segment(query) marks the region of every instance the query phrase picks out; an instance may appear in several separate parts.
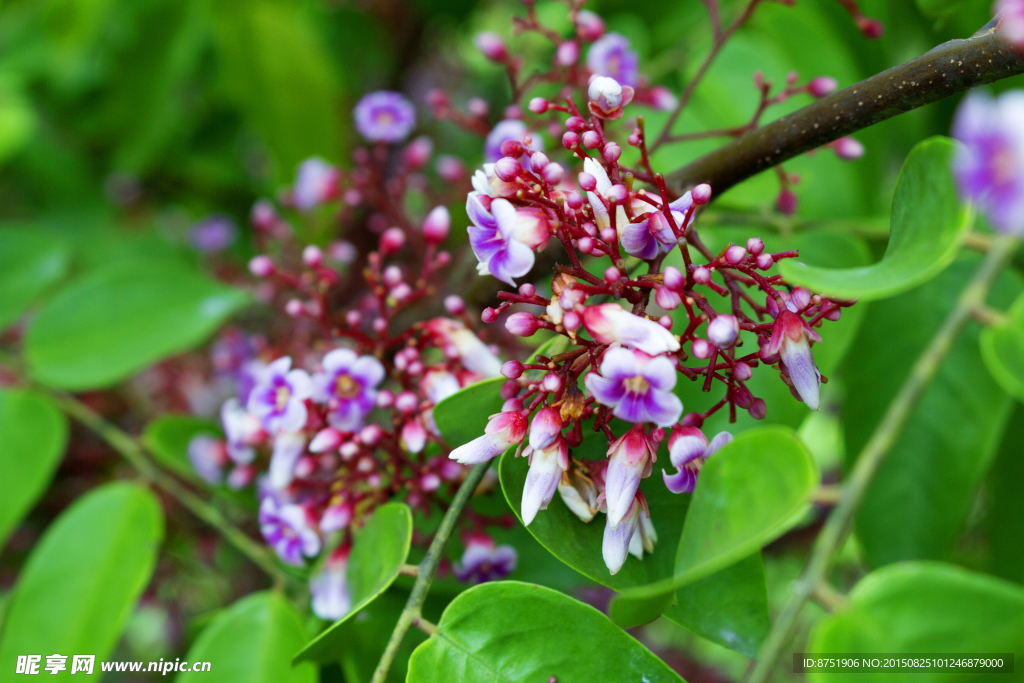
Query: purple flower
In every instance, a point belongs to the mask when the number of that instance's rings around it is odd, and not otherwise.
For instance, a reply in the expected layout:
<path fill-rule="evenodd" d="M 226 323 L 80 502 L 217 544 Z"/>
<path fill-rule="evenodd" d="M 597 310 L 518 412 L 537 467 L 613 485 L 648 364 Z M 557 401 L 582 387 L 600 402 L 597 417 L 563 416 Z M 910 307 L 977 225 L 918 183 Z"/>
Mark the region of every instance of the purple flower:
<path fill-rule="evenodd" d="M 809 339 L 821 343 L 821 337 L 798 315 L 788 310 L 781 310 L 773 326 L 772 334 L 768 349 L 769 354 L 779 354 L 795 390 L 803 402 L 812 410 L 818 410 L 820 403 L 821 374 L 817 368 L 810 348 Z"/>
<path fill-rule="evenodd" d="M 962 195 L 977 204 L 998 231 L 1007 233 L 1024 234 L 1024 91 L 1011 91 L 995 99 L 983 93 L 973 93 L 966 98 L 958 111 L 953 124 L 953 136 L 964 144 L 958 149 L 954 162 L 954 171 Z"/>
<path fill-rule="evenodd" d="M 237 399 L 232 398 L 223 403 L 220 414 L 222 426 L 227 439 L 227 453 L 231 460 L 240 465 L 246 465 L 252 462 L 255 457 L 254 446 L 267 437 L 259 418 L 245 410 Z"/>
<path fill-rule="evenodd" d="M 677 469 L 677 473 L 672 475 L 663 470 L 663 479 L 668 489 L 675 494 L 690 493 L 694 490 L 697 475 L 705 460 L 718 450 L 733 440 L 732 433 L 722 432 L 715 436 L 710 444 L 701 430 L 693 426 L 676 428 L 669 437 L 668 444 L 671 463 Z"/>
<path fill-rule="evenodd" d="M 600 368 L 600 374 L 590 372 L 585 379 L 585 386 L 600 404 L 613 408 L 613 414 L 623 420 L 635 423 L 651 422 L 663 427 L 671 426 L 679 420 L 683 407 L 682 402 L 672 391 L 676 382 L 676 370 L 671 361 L 662 356 L 652 357 L 642 352 L 613 347 L 605 353 Z"/>
<path fill-rule="evenodd" d="M 677 238 L 668 221 L 661 212 L 647 213 L 646 218 L 640 222 L 620 224 L 619 234 L 621 247 L 629 254 L 645 260 L 653 259 L 660 253 L 668 253 L 677 243 Z M 669 205 L 670 211 L 676 226 L 683 234 L 693 222 L 693 215 L 687 223 L 686 214 L 692 204 L 692 194 L 689 191 Z"/>
<path fill-rule="evenodd" d="M 474 192 L 469 194 L 467 201 L 467 212 L 473 224 L 468 229 L 471 246 L 479 262 L 477 271 L 482 275 L 490 274 L 502 281 L 514 286 L 514 278 L 527 275 L 534 263 L 533 249 L 544 245 L 551 236 L 547 219 L 542 211 L 531 207 L 517 210 L 511 203 L 503 199 L 496 199 L 490 202 L 490 212 L 485 207 L 480 194 Z"/>
<path fill-rule="evenodd" d="M 310 579 L 309 585 L 312 599 L 311 606 L 314 613 L 320 618 L 333 621 L 340 619 L 346 615 L 351 608 L 351 600 L 347 586 L 346 578 L 348 554 L 347 549 L 342 555 L 332 556 L 327 562 L 321 571 L 313 575 Z"/>
<path fill-rule="evenodd" d="M 308 211 L 338 196 L 340 174 L 338 169 L 319 157 L 311 157 L 300 164 L 292 191 L 292 200 L 298 209 Z"/>
<path fill-rule="evenodd" d="M 223 470 L 230 462 L 226 449 L 226 445 L 223 440 L 206 434 L 201 434 L 192 438 L 187 447 L 187 455 L 197 475 L 204 481 L 211 484 L 218 485 L 223 482 Z"/>
<path fill-rule="evenodd" d="M 995 10 L 1000 17 L 999 31 L 1011 44 L 1020 49 L 1024 49 L 1024 0 L 999 0 L 996 5 Z"/>
<path fill-rule="evenodd" d="M 628 555 L 631 542 L 638 529 L 639 523 L 639 518 L 642 513 L 639 497 L 631 497 L 628 502 L 628 507 L 623 513 L 617 522 L 613 524 L 612 515 L 608 515 L 602 543 L 602 555 L 607 567 L 612 575 L 616 574 L 622 567 Z"/>
<path fill-rule="evenodd" d="M 609 526 L 616 527 L 623 520 L 638 493 L 641 479 L 650 475 L 655 457 L 656 448 L 641 426 L 636 425 L 610 445 L 604 485 Z"/>
<path fill-rule="evenodd" d="M 525 482 L 521 503 L 521 512 L 524 525 L 528 526 L 533 520 L 539 510 L 546 509 L 557 490 L 563 474 L 569 467 L 567 442 L 560 435 L 545 447 L 535 448 L 531 446 L 528 454 L 530 467 Z M 531 441 L 533 435 L 531 430 Z"/>
<path fill-rule="evenodd" d="M 377 91 L 364 96 L 353 110 L 357 130 L 369 141 L 376 142 L 396 143 L 406 138 L 415 126 L 415 110 L 412 104 L 399 93 L 390 91 Z"/>
<path fill-rule="evenodd" d="M 373 356 L 358 356 L 351 350 L 342 348 L 333 350 L 325 355 L 322 362 L 323 371 L 313 376 L 314 399 L 327 405 L 330 410 L 328 420 L 332 427 L 341 431 L 354 432 L 362 427 L 366 416 L 374 407 L 377 393 L 376 388 L 384 379 L 385 371 L 380 362 Z"/>
<path fill-rule="evenodd" d="M 587 67 L 593 74 L 612 78 L 622 85 L 635 86 L 639 79 L 637 54 L 631 50 L 629 41 L 625 36 L 615 33 L 609 33 L 592 44 L 587 57 Z"/>
<path fill-rule="evenodd" d="M 462 582 L 475 584 L 504 579 L 517 567 L 517 554 L 514 548 L 507 545 L 495 546 L 493 540 L 487 537 L 475 536 L 466 542 L 465 550 L 460 562 L 454 566 L 454 573 L 457 579 Z"/>
<path fill-rule="evenodd" d="M 305 450 L 306 438 L 304 434 L 299 432 L 283 432 L 275 436 L 273 450 L 268 467 L 268 476 L 267 480 L 270 487 L 280 490 L 290 485 L 294 478 L 296 465 Z"/>
<path fill-rule="evenodd" d="M 505 156 L 501 153 L 500 149 L 503 142 L 510 141 L 522 143 L 528 134 L 531 138 L 531 148 L 535 151 L 543 151 L 543 142 L 541 138 L 527 129 L 525 123 L 516 119 L 507 119 L 497 123 L 493 129 L 489 132 L 485 140 L 484 156 L 486 162 L 493 163 Z M 524 168 L 530 169 L 529 158 L 525 154 L 520 160 Z"/>
<path fill-rule="evenodd" d="M 463 464 L 476 464 L 488 461 L 501 454 L 512 445 L 521 443 L 526 434 L 527 428 L 527 419 L 517 412 L 503 412 L 490 416 L 483 435 L 455 449 L 450 453 L 449 458 Z"/>
<path fill-rule="evenodd" d="M 221 251 L 229 246 L 234 242 L 237 231 L 236 225 L 228 216 L 216 215 L 205 219 L 193 227 L 189 236 L 189 240 L 193 247 L 202 253 L 215 253 Z"/>
<path fill-rule="evenodd" d="M 247 406 L 248 411 L 258 417 L 267 431 L 272 434 L 283 432 L 295 432 L 301 430 L 305 425 L 308 415 L 304 400 L 312 395 L 312 383 L 308 373 L 299 369 L 291 370 L 291 358 L 286 356 L 273 361 L 264 369 L 250 395 Z"/>
<path fill-rule="evenodd" d="M 582 312 L 582 324 L 596 341 L 603 344 L 610 344 L 614 342 L 634 347 L 652 356 L 669 351 L 677 351 L 680 347 L 679 340 L 667 330 L 656 322 L 634 314 L 615 302 L 585 307 Z"/>
<path fill-rule="evenodd" d="M 273 495 L 262 498 L 259 513 L 260 530 L 265 539 L 283 561 L 296 566 L 304 566 L 303 557 L 311 557 L 319 553 L 321 546 L 320 538 L 308 522 L 305 510 L 297 504 L 279 504 Z"/>

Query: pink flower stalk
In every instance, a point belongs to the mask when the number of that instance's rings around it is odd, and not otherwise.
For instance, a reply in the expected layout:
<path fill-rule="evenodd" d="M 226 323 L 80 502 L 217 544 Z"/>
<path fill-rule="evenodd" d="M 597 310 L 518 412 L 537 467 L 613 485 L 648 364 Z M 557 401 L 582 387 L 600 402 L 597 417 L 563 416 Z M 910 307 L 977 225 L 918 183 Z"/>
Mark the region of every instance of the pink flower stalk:
<path fill-rule="evenodd" d="M 598 343 L 610 344 L 615 342 L 638 349 L 652 356 L 671 351 L 677 351 L 680 347 L 678 339 L 656 322 L 633 314 L 615 302 L 585 307 L 582 312 L 583 325 Z"/>
<path fill-rule="evenodd" d="M 793 383 L 793 387 L 807 406 L 813 410 L 818 410 L 820 403 L 820 395 L 821 375 L 814 361 L 810 347 L 809 340 L 820 342 L 821 338 L 801 317 L 787 309 L 782 309 L 773 325 L 771 339 L 767 352 L 773 354 L 778 353 Z"/>
<path fill-rule="evenodd" d="M 622 521 L 639 489 L 641 479 L 650 475 L 657 448 L 646 433 L 644 425 L 636 425 L 610 445 L 608 453 L 608 464 L 605 476 L 605 497 L 608 513 L 608 524 L 614 528 Z"/>
<path fill-rule="evenodd" d="M 600 374 L 592 373 L 587 375 L 584 381 L 586 387 L 599 403 L 612 408 L 615 416 L 626 421 L 640 424 L 649 422 L 666 427 L 676 423 L 682 414 L 683 406 L 681 401 L 672 391 L 676 383 L 676 369 L 672 362 L 663 356 L 652 357 L 640 351 L 632 351 L 620 348 L 612 348 L 605 352 L 600 368 Z"/>
<path fill-rule="evenodd" d="M 483 435 L 455 449 L 450 453 L 449 458 L 465 465 L 470 465 L 488 461 L 501 454 L 512 445 L 521 443 L 526 434 L 527 428 L 526 418 L 518 412 L 503 412 L 491 416 Z"/>
<path fill-rule="evenodd" d="M 663 479 L 668 489 L 674 494 L 693 493 L 698 473 L 706 459 L 733 440 L 733 436 L 728 432 L 722 432 L 716 435 L 710 444 L 701 430 L 695 427 L 689 426 L 675 428 L 668 439 L 670 461 L 677 470 L 676 474 L 670 474 L 663 469 Z"/>

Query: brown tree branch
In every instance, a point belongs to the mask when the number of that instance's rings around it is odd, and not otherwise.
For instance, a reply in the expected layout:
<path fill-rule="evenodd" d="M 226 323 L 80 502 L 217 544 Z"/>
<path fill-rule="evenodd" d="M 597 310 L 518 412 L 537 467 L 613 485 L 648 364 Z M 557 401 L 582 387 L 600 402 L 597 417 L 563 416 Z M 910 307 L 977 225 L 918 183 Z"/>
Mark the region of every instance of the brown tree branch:
<path fill-rule="evenodd" d="M 995 32 L 995 21 L 970 39 L 949 41 L 921 56 L 819 100 L 791 114 L 746 134 L 674 172 L 667 179 L 670 187 L 679 194 L 699 183 L 709 183 L 717 196 L 746 179 L 799 155 L 896 115 L 921 107 L 977 86 L 1024 73 L 1024 54 L 1013 49 Z"/>

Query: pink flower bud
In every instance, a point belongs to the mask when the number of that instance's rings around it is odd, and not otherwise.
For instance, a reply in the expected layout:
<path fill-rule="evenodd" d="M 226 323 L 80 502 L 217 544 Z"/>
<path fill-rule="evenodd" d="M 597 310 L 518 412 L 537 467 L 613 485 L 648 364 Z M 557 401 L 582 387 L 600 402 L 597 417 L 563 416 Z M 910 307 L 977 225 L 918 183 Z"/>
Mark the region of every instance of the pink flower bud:
<path fill-rule="evenodd" d="M 585 147 L 589 149 L 596 149 L 600 144 L 600 136 L 596 131 L 588 130 L 583 133 L 582 140 Z"/>
<path fill-rule="evenodd" d="M 606 161 L 610 163 L 615 162 L 621 157 L 621 148 L 617 143 L 609 142 L 604 147 L 602 151 L 602 155 Z"/>
<path fill-rule="evenodd" d="M 681 304 L 682 300 L 679 293 L 666 287 L 657 287 L 655 290 L 655 301 L 658 306 L 666 310 L 674 310 Z"/>
<path fill-rule="evenodd" d="M 865 149 L 863 144 L 851 137 L 843 137 L 835 141 L 833 148 L 837 156 L 845 160 L 855 160 L 860 158 L 865 154 Z"/>
<path fill-rule="evenodd" d="M 449 233 L 451 221 L 449 211 L 445 206 L 441 205 L 434 208 L 427 216 L 423 225 L 423 231 L 424 237 L 428 243 L 434 244 L 438 244 L 444 241 L 447 237 Z"/>
<path fill-rule="evenodd" d="M 808 86 L 808 92 L 813 96 L 819 98 L 827 96 L 836 90 L 838 86 L 838 82 L 834 78 L 826 76 L 820 76 L 811 80 Z"/>
<path fill-rule="evenodd" d="M 621 184 L 614 185 L 608 190 L 607 195 L 608 199 L 613 200 L 621 204 L 627 199 L 629 193 L 625 186 Z M 659 213 L 654 215 L 660 215 Z"/>
<path fill-rule="evenodd" d="M 702 266 L 695 269 L 693 274 L 693 278 L 696 283 L 705 285 L 711 282 L 712 276 L 711 270 Z"/>
<path fill-rule="evenodd" d="M 383 281 L 387 286 L 392 287 L 402 281 L 402 274 L 401 269 L 397 266 L 393 265 L 386 268 L 383 273 L 382 276 Z"/>
<path fill-rule="evenodd" d="M 572 116 L 567 119 L 565 123 L 566 129 L 573 132 L 579 133 L 586 129 L 586 124 L 583 118 L 578 116 Z"/>
<path fill-rule="evenodd" d="M 531 297 L 536 294 L 536 289 L 534 285 L 530 283 L 525 283 L 519 286 L 519 293 L 524 296 Z"/>
<path fill-rule="evenodd" d="M 428 136 L 419 136 L 407 145 L 403 151 L 402 158 L 403 163 L 409 170 L 418 170 L 425 166 L 429 159 L 433 151 L 433 142 Z"/>
<path fill-rule="evenodd" d="M 489 307 L 484 309 L 481 313 L 481 318 L 482 322 L 489 324 L 495 322 L 498 317 L 498 311 L 491 307 Z"/>
<path fill-rule="evenodd" d="M 413 413 L 417 410 L 419 402 L 417 396 L 413 392 L 407 391 L 403 391 L 396 396 L 395 401 L 395 405 L 396 409 L 405 414 L 409 414 Z"/>
<path fill-rule="evenodd" d="M 388 323 L 384 318 L 379 317 L 374 319 L 372 323 L 372 329 L 379 334 L 386 332 Z"/>
<path fill-rule="evenodd" d="M 524 337 L 532 336 L 539 328 L 539 323 L 536 317 L 532 313 L 524 312 L 520 312 L 510 315 L 506 320 L 505 326 L 507 331 L 514 335 Z"/>
<path fill-rule="evenodd" d="M 762 270 L 769 270 L 774 264 L 774 260 L 771 254 L 764 253 L 757 255 L 756 263 L 758 268 Z"/>
<path fill-rule="evenodd" d="M 499 149 L 502 156 L 517 159 L 522 156 L 525 152 L 523 145 L 518 140 L 505 140 L 500 144 Z"/>
<path fill-rule="evenodd" d="M 503 157 L 496 162 L 494 166 L 495 175 L 501 180 L 507 182 L 515 181 L 521 170 L 519 163 L 516 159 L 509 157 Z"/>
<path fill-rule="evenodd" d="M 252 258 L 248 265 L 249 270 L 254 276 L 262 278 L 267 277 L 274 273 L 275 268 L 273 262 L 268 256 L 263 255 L 259 255 Z"/>
<path fill-rule="evenodd" d="M 767 411 L 765 402 L 759 398 L 754 398 L 748 412 L 753 419 L 760 420 L 764 419 L 766 417 Z"/>
<path fill-rule="evenodd" d="M 541 173 L 543 180 L 551 185 L 557 185 L 563 180 L 564 170 L 560 164 L 554 163 L 548 163 L 543 169 Z"/>
<path fill-rule="evenodd" d="M 867 38 L 872 40 L 880 38 L 884 32 L 884 26 L 880 21 L 863 17 L 857 20 L 857 24 L 863 35 Z"/>
<path fill-rule="evenodd" d="M 707 184 L 698 184 L 691 192 L 691 196 L 694 203 L 698 205 L 706 204 L 710 201 L 712 194 L 711 186 Z"/>
<path fill-rule="evenodd" d="M 841 317 L 842 309 L 837 307 L 829 310 L 825 315 L 825 319 L 832 321 L 838 321 Z M 826 304 L 823 301 L 823 308 Z"/>
<path fill-rule="evenodd" d="M 522 109 L 517 105 L 513 104 L 506 107 L 503 118 L 506 119 L 518 119 L 522 118 Z"/>
<path fill-rule="evenodd" d="M 746 251 L 744 247 L 733 245 L 726 250 L 725 257 L 725 261 L 733 265 L 741 263 L 746 258 Z"/>
<path fill-rule="evenodd" d="M 731 315 L 717 315 L 708 325 L 707 333 L 709 341 L 719 348 L 724 349 L 732 347 L 735 343 L 739 334 L 739 323 L 736 317 Z"/>
<path fill-rule="evenodd" d="M 412 295 L 412 289 L 408 284 L 403 282 L 393 287 L 389 293 L 389 296 L 400 302 L 405 301 Z"/>
<path fill-rule="evenodd" d="M 578 240 L 577 245 L 578 252 L 588 255 L 592 255 L 596 249 L 596 244 L 592 238 L 589 237 L 585 237 Z"/>
<path fill-rule="evenodd" d="M 575 311 L 568 311 L 563 314 L 562 325 L 568 331 L 576 331 L 580 326 L 582 321 L 580 315 Z"/>
<path fill-rule="evenodd" d="M 444 305 L 447 312 L 452 315 L 460 315 L 465 312 L 465 305 L 462 299 L 456 295 L 450 295 L 444 298 Z"/>
<path fill-rule="evenodd" d="M 810 305 L 812 296 L 810 291 L 802 287 L 798 287 L 793 290 L 791 297 L 791 301 L 798 311 L 804 309 Z"/>
<path fill-rule="evenodd" d="M 685 278 L 680 270 L 673 266 L 667 266 L 663 275 L 663 280 L 664 286 L 670 290 L 677 292 L 681 292 L 685 286 Z"/>
<path fill-rule="evenodd" d="M 603 241 L 608 244 L 613 244 L 617 239 L 617 235 L 615 229 L 609 227 L 601 230 L 600 236 Z"/>
<path fill-rule="evenodd" d="M 796 213 L 799 201 L 795 193 L 794 193 L 786 187 L 780 191 L 776 201 L 776 207 L 779 212 L 785 215 L 792 215 Z"/>
<path fill-rule="evenodd" d="M 342 263 L 348 264 L 354 261 L 357 255 L 355 246 L 350 242 L 343 240 L 334 240 L 328 246 L 328 253 L 331 258 Z"/>
<path fill-rule="evenodd" d="M 401 229 L 396 227 L 388 228 L 381 236 L 380 241 L 380 251 L 384 254 L 389 254 L 396 253 L 403 245 L 405 241 L 405 236 Z"/>
<path fill-rule="evenodd" d="M 534 97 L 529 103 L 528 107 L 531 112 L 535 114 L 542 114 L 547 111 L 549 104 L 547 100 L 542 97 Z"/>
<path fill-rule="evenodd" d="M 501 63 L 507 60 L 508 54 L 507 48 L 502 38 L 495 33 L 487 32 L 480 32 L 475 37 L 475 43 L 477 47 L 486 58 L 491 61 L 497 63 Z"/>
<path fill-rule="evenodd" d="M 507 406 L 509 401 L 513 399 L 518 395 L 520 388 L 519 383 L 513 380 L 510 380 L 503 383 L 500 394 L 502 399 L 506 402 L 505 406 Z M 519 404 L 517 409 L 521 408 L 521 404 Z"/>
<path fill-rule="evenodd" d="M 536 413 L 531 421 L 529 436 L 529 445 L 536 449 L 544 449 L 551 445 L 561 434 L 563 423 L 558 409 L 549 406 L 543 408 Z"/>
<path fill-rule="evenodd" d="M 581 172 L 578 176 L 578 181 L 581 188 L 585 191 L 593 191 L 596 187 L 596 178 L 588 172 Z"/>
<path fill-rule="evenodd" d="M 742 386 L 736 386 L 733 391 L 733 400 L 737 406 L 743 409 L 750 409 L 753 405 L 754 398 L 748 389 Z"/>
<path fill-rule="evenodd" d="M 579 210 L 583 205 L 583 198 L 579 193 L 574 190 L 566 194 L 566 203 L 569 208 L 575 210 Z"/>
<path fill-rule="evenodd" d="M 747 240 L 746 248 L 749 253 L 755 257 L 762 253 L 764 249 L 764 244 L 762 240 L 756 237 L 752 237 Z"/>
<path fill-rule="evenodd" d="M 395 397 L 392 391 L 385 389 L 378 392 L 376 399 L 376 404 L 379 408 L 386 409 L 391 407 L 394 403 Z"/>
<path fill-rule="evenodd" d="M 548 158 L 542 151 L 537 151 L 532 154 L 530 158 L 530 168 L 533 172 L 538 173 L 542 172 L 550 162 Z"/>
<path fill-rule="evenodd" d="M 640 135 L 636 133 L 633 133 L 628 136 L 627 140 L 628 144 L 635 147 L 639 147 L 641 143 Z"/>
<path fill-rule="evenodd" d="M 272 203 L 264 198 L 256 202 L 253 206 L 250 215 L 250 222 L 256 230 L 267 232 L 271 231 L 275 228 L 277 221 L 277 213 Z"/>
<path fill-rule="evenodd" d="M 486 117 L 490 110 L 488 102 L 481 98 L 471 98 L 467 103 L 467 108 L 470 114 L 477 117 Z"/>
<path fill-rule="evenodd" d="M 304 248 L 302 255 L 303 261 L 305 265 L 315 268 L 321 265 L 323 258 L 323 254 L 319 247 L 313 245 L 309 245 Z"/>
<path fill-rule="evenodd" d="M 562 66 L 570 66 L 576 63 L 579 58 L 580 51 L 579 46 L 575 41 L 565 41 L 558 46 L 556 53 L 556 62 Z"/>
<path fill-rule="evenodd" d="M 333 428 L 328 427 L 318 432 L 309 445 L 310 452 L 315 453 L 321 453 L 335 450 L 342 444 L 342 436 L 341 432 Z"/>
<path fill-rule="evenodd" d="M 737 362 L 733 368 L 733 374 L 738 380 L 743 381 L 749 380 L 752 375 L 752 368 L 744 362 Z"/>
<path fill-rule="evenodd" d="M 562 138 L 562 143 L 565 148 L 571 150 L 578 146 L 579 142 L 579 138 L 577 134 L 571 131 L 567 131 Z"/>
<path fill-rule="evenodd" d="M 541 387 L 545 392 L 554 393 L 560 391 L 563 386 L 563 380 L 557 373 L 547 373 L 543 378 Z"/>
<path fill-rule="evenodd" d="M 297 299 L 291 299 L 286 304 L 284 309 L 286 314 L 292 317 L 297 317 L 302 316 L 305 312 L 305 308 L 302 302 Z"/>
<path fill-rule="evenodd" d="M 372 424 L 362 428 L 358 434 L 358 440 L 366 446 L 374 446 L 379 442 L 383 435 L 382 429 L 378 425 Z"/>
<path fill-rule="evenodd" d="M 604 277 L 605 281 L 611 284 L 617 282 L 621 278 L 621 274 L 618 268 L 614 266 L 609 266 L 604 272 Z"/>
<path fill-rule="evenodd" d="M 692 353 L 694 357 L 705 360 L 711 357 L 712 353 L 714 352 L 713 348 L 706 340 L 698 338 L 693 341 L 692 346 Z"/>
<path fill-rule="evenodd" d="M 596 14 L 588 10 L 582 10 L 577 14 L 576 25 L 577 34 L 584 40 L 590 42 L 598 40 L 605 33 L 605 25 L 603 20 Z"/>
<path fill-rule="evenodd" d="M 501 370 L 501 374 L 508 379 L 518 379 L 523 373 L 525 369 L 523 364 L 516 360 L 510 360 L 503 364 Z"/>

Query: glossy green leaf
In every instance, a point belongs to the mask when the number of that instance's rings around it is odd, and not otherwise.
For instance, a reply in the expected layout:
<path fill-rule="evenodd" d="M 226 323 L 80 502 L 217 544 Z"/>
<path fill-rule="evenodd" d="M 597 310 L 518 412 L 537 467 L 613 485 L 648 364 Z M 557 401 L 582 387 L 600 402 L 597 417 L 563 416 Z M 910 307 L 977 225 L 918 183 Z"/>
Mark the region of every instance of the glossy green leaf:
<path fill-rule="evenodd" d="M 806 507 L 819 480 L 816 462 L 791 429 L 780 427 L 767 427 L 744 433 L 708 460 L 701 470 L 686 519 L 676 554 L 674 575 L 651 585 L 628 590 L 611 602 L 610 613 L 617 623 L 630 625 L 647 622 L 663 610 L 676 590 L 730 566 L 753 553 L 785 532 Z"/>
<path fill-rule="evenodd" d="M 1012 402 L 984 367 L 978 345 L 979 326 L 971 322 L 954 342 L 937 373 L 910 414 L 906 424 L 881 465 L 857 513 L 855 530 L 868 562 L 873 566 L 909 559 L 947 559 L 954 550 L 978 487 L 1001 439 Z M 980 255 L 964 254 L 936 279 L 917 289 L 890 300 L 872 303 L 854 345 L 858 352 L 845 363 L 846 392 L 844 418 L 847 465 L 851 468 L 915 361 L 940 326 L 980 263 Z M 1019 279 L 1006 272 L 997 281 L 989 300 L 993 306 L 1004 307 L 1022 291 Z"/>
<path fill-rule="evenodd" d="M 483 380 L 466 387 L 438 403 L 433 410 L 434 420 L 447 445 L 452 448 L 460 446 L 484 434 L 489 416 L 499 412 L 504 402 L 500 396 L 501 387 L 507 380 L 502 377 Z"/>
<path fill-rule="evenodd" d="M 60 292 L 43 307 L 26 336 L 26 356 L 30 370 L 35 378 L 49 385 L 69 389 L 82 390 L 112 385 L 151 364 L 201 343 L 232 314 L 249 301 L 243 292 L 215 282 L 197 272 L 167 263 L 136 263 L 107 268 L 81 279 Z"/>
<path fill-rule="evenodd" d="M 188 653 L 187 662 L 211 662 L 210 672 L 188 672 L 179 674 L 175 680 L 179 683 L 188 683 L 214 679 L 220 683 L 313 683 L 318 680 L 316 668 L 311 663 L 292 665 L 292 656 L 305 642 L 306 636 L 299 613 L 284 596 L 268 592 L 261 592 L 246 596 L 221 613 L 205 628 Z"/>
<path fill-rule="evenodd" d="M 346 576 L 352 607 L 348 614 L 311 641 L 295 657 L 295 661 L 333 662 L 338 660 L 346 639 L 346 631 L 343 627 L 346 621 L 357 614 L 390 587 L 399 574 L 399 569 L 408 556 L 413 528 L 411 511 L 407 505 L 400 503 L 389 503 L 378 508 L 356 536 L 348 564 Z"/>
<path fill-rule="evenodd" d="M 980 335 L 980 346 L 983 360 L 994 378 L 1008 393 L 1024 403 L 1024 294 L 1017 299 L 1009 310 L 1005 319 L 999 323 L 986 328 Z"/>
<path fill-rule="evenodd" d="M 193 438 L 202 434 L 223 438 L 222 432 L 218 424 L 214 421 L 193 416 L 168 414 L 160 417 L 147 424 L 141 437 L 144 445 L 158 462 L 179 475 L 193 480 L 198 479 L 188 457 L 188 447 Z"/>
<path fill-rule="evenodd" d="M 66 273 L 69 261 L 69 251 L 65 244 L 53 236 L 29 227 L 2 227 L 0 231 L 0 331 L 17 320 L 28 306 L 36 300 Z"/>
<path fill-rule="evenodd" d="M 641 489 L 645 494 L 658 538 L 654 552 L 645 555 L 642 561 L 630 556 L 617 574 L 611 575 L 603 561 L 602 550 L 605 517 L 600 514 L 587 524 L 575 516 L 556 493 L 546 510 L 540 512 L 526 529 L 553 555 L 588 578 L 619 591 L 650 584 L 673 575 L 675 552 L 691 498 L 689 494 L 675 495 L 668 491 L 657 468 L 651 477 L 642 482 Z M 669 607 L 676 595 L 666 595 L 664 611 L 666 617 L 703 636 L 751 656 L 755 653 L 768 628 L 768 607 L 763 562 L 756 552 L 746 560 L 680 590 L 677 606 Z M 501 485 L 510 506 L 518 518 L 528 465 L 525 458 L 515 458 L 513 450 L 504 453 L 499 466 Z M 590 432 L 572 455 L 585 460 L 604 458 L 607 442 L 603 435 Z"/>
<path fill-rule="evenodd" d="M 1024 431 L 1024 404 L 1017 404 L 1004 433 L 1002 441 L 988 474 L 987 481 L 987 502 L 983 524 L 986 536 L 989 561 L 988 572 L 1019 584 L 1024 584 L 1024 525 L 1024 498 L 1020 491 L 1020 482 L 1024 481 Z"/>
<path fill-rule="evenodd" d="M 462 683 L 520 683 L 524 681 L 547 681 L 553 677 L 560 683 L 611 681 L 679 682 L 683 681 L 666 664 L 595 609 L 558 592 L 537 585 L 506 581 L 479 585 L 464 592 L 449 605 L 438 624 L 438 632 L 414 651 L 409 664 L 408 683 L 448 683 L 453 680 Z"/>
<path fill-rule="evenodd" d="M 960 202 L 950 166 L 955 147 L 950 139 L 935 137 L 919 143 L 909 155 L 901 172 L 893 201 L 889 244 L 883 259 L 874 265 L 858 268 L 832 269 L 803 264 L 797 259 L 787 259 L 779 264 L 780 272 L 791 282 L 802 285 L 821 294 L 843 299 L 858 298 L 862 301 L 891 297 L 911 289 L 933 278 L 951 263 L 956 256 L 962 238 L 970 228 L 973 221 L 973 212 L 969 206 Z"/>
<path fill-rule="evenodd" d="M 113 483 L 102 486 L 79 498 L 53 522 L 33 550 L 19 576 L 7 614 L 0 649 L 0 681 L 16 681 L 22 677 L 14 674 L 17 656 L 27 654 L 95 654 L 97 661 L 109 658 L 136 603 L 152 574 L 163 533 L 163 516 L 157 498 L 147 490 L 129 483 Z M 70 679 L 70 667 L 62 675 Z"/>
<path fill-rule="evenodd" d="M 892 565 L 869 574 L 852 590 L 847 604 L 818 623 L 811 634 L 807 651 L 826 653 L 899 653 L 903 654 L 969 652 L 985 653 L 1014 652 L 1018 661 L 1024 651 L 1024 589 L 999 579 L 950 565 L 933 562 L 906 562 Z M 814 673 L 809 675 L 810 681 L 891 680 L 873 672 L 869 675 L 833 673 Z M 939 675 L 922 672 L 903 676 L 900 680 L 930 681 L 940 679 Z"/>
<path fill-rule="evenodd" d="M 2 547 L 8 535 L 44 492 L 63 456 L 68 436 L 68 425 L 65 417 L 47 396 L 33 391 L 0 388 L 0 470 L 3 474 L 0 478 L 0 547 Z"/>

